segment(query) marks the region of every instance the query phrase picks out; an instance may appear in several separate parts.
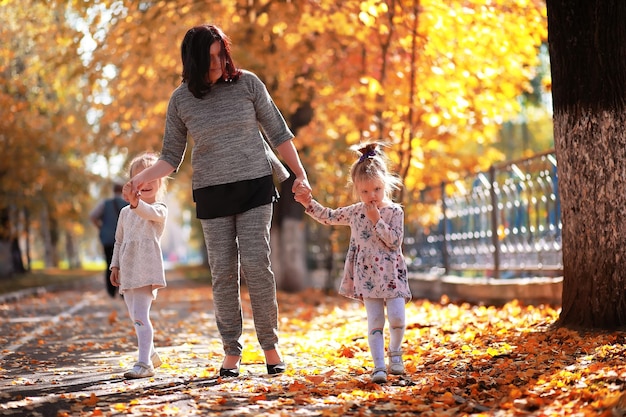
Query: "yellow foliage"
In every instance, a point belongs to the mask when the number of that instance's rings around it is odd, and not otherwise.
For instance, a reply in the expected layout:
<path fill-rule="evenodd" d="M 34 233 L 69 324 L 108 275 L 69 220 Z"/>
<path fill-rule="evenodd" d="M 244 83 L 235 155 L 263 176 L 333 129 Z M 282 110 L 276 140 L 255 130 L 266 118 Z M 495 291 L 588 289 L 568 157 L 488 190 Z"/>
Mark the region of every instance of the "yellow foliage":
<path fill-rule="evenodd" d="M 3 180 L 0 207 L 8 205 L 9 191 L 18 190 L 26 197 L 45 192 L 47 201 L 74 200 L 89 203 L 87 184 L 93 179 L 85 165 L 67 164 L 70 157 L 83 160 L 89 155 L 131 155 L 146 149 L 159 149 L 169 94 L 180 82 L 180 41 L 188 28 L 208 19 L 223 26 L 234 42 L 233 52 L 237 65 L 259 73 L 288 122 L 303 104 L 310 104 L 314 114 L 307 126 L 298 126 L 296 144 L 300 149 L 317 197 L 327 203 L 349 203 L 352 197 L 345 190 L 346 171 L 355 157 L 347 147 L 363 140 L 387 140 L 395 171 L 402 174 L 406 187 L 402 197 L 408 216 L 419 220 L 412 197 L 422 188 L 489 165 L 503 156 L 492 149 L 500 124 L 519 115 L 519 95 L 531 89 L 530 81 L 536 74 L 539 47 L 547 38 L 546 9 L 544 1 L 517 0 L 490 2 L 479 0 L 441 2 L 437 0 L 349 0 L 339 3 L 333 0 L 277 2 L 135 2 L 130 0 L 91 2 L 4 1 L 0 35 L 11 42 L 0 44 L 0 105 L 6 110 L 0 126 L 11 145 L 4 158 L 12 181 Z M 62 203 L 54 216 L 72 223 L 88 208 Z M 187 187 L 189 167 L 184 164 L 177 183 Z M 543 79 L 540 85 L 549 90 L 550 79 Z"/>

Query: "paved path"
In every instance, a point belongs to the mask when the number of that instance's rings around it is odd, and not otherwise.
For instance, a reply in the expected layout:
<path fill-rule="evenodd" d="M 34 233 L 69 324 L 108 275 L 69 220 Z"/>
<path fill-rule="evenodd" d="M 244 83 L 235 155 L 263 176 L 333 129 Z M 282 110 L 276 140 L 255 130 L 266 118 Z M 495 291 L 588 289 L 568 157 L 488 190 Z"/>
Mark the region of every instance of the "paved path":
<path fill-rule="evenodd" d="M 155 344 L 164 364 L 153 378 L 126 381 L 122 375 L 136 360 L 136 337 L 122 298 L 110 299 L 105 290 L 102 275 L 91 278 L 75 282 L 70 286 L 0 297 L 0 416 L 183 416 L 368 416 L 411 415 L 431 411 L 437 415 L 445 402 L 428 403 L 433 382 L 439 386 L 438 396 L 444 387 L 466 386 L 456 368 L 450 366 L 449 358 L 436 353 L 450 331 L 438 333 L 437 322 L 430 324 L 427 305 L 414 307 L 406 336 L 420 360 L 409 360 L 406 376 L 393 376 L 382 386 L 370 383 L 370 356 L 365 337 L 367 323 L 362 305 L 339 296 L 313 291 L 295 295 L 279 293 L 281 313 L 281 346 L 289 368 L 284 375 L 268 378 L 251 320 L 249 303 L 243 290 L 244 322 L 242 376 L 231 381 L 215 377 L 224 353 L 214 324 L 211 286 L 168 274 L 168 288 L 160 292 L 152 310 L 152 320 L 155 327 Z M 449 406 L 462 407 L 473 412 L 490 410 L 473 399 L 457 397 Z M 429 341 L 416 337 L 423 329 L 428 329 Z M 482 369 L 484 360 L 476 357 L 472 366 Z M 337 327 L 341 329 L 341 335 L 329 337 Z M 510 336 L 510 345 L 517 345 L 516 336 Z M 434 347 L 422 350 L 422 343 Z M 415 299 L 423 294 L 414 290 Z"/>
<path fill-rule="evenodd" d="M 221 396 L 211 394 L 211 387 L 219 385 L 215 374 L 222 357 L 222 350 L 214 323 L 209 286 L 169 276 L 167 289 L 160 292 L 151 312 L 155 330 L 155 345 L 165 363 L 154 378 L 130 381 L 124 380 L 121 374 L 136 361 L 136 342 L 134 330 L 127 318 L 126 306 L 121 298 L 111 299 L 105 291 L 102 276 L 77 282 L 74 286 L 22 297 L 4 297 L 0 304 L 0 415 L 38 416 L 109 415 L 128 414 L 127 406 L 140 398 L 145 408 L 143 415 L 168 415 L 167 410 L 173 410 L 171 415 L 238 415 L 238 397 L 232 395 L 218 407 L 203 406 L 208 398 Z M 251 374 L 258 373 L 261 383 L 269 378 L 261 377 L 265 366 L 252 364 L 246 367 Z"/>

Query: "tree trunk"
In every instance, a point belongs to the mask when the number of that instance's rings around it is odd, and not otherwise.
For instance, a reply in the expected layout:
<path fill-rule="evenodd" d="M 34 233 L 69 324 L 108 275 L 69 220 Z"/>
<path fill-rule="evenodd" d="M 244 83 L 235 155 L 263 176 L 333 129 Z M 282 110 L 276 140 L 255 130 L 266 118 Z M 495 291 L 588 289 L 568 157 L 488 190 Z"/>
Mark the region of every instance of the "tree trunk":
<path fill-rule="evenodd" d="M 13 268 L 13 272 L 23 274 L 21 273 L 27 272 L 23 262 L 21 249 L 19 245 L 19 241 L 17 237 L 13 237 L 11 241 L 11 252 Z"/>
<path fill-rule="evenodd" d="M 11 276 L 14 270 L 13 267 L 12 257 L 11 234 L 10 232 L 11 228 L 10 217 L 8 208 L 2 208 L 0 211 L 0 278 L 6 278 Z"/>
<path fill-rule="evenodd" d="M 290 191 L 295 178 L 290 169 L 291 177 L 279 185 L 281 197 L 275 208 L 275 215 L 273 221 L 271 241 L 272 245 L 272 263 L 278 289 L 289 292 L 300 292 L 308 287 L 308 276 L 306 268 L 306 249 L 303 219 L 304 209 L 302 205 L 294 200 L 294 194 Z"/>
<path fill-rule="evenodd" d="M 294 200 L 294 195 L 291 190 L 295 179 L 295 174 L 286 166 L 291 175 L 288 179 L 281 183 L 279 187 L 281 196 L 276 206 L 273 222 L 272 247 L 273 256 L 272 261 L 274 272 L 276 276 L 277 288 L 289 292 L 300 292 L 309 286 L 309 279 L 306 266 L 306 247 L 304 227 L 304 209 L 302 205 Z M 296 111 L 290 116 L 290 126 L 294 134 L 302 127 L 307 125 L 312 119 L 314 113 L 309 100 L 300 104 Z M 299 149 L 301 154 L 305 149 Z"/>
<path fill-rule="evenodd" d="M 280 254 L 281 260 L 281 280 L 279 286 L 281 290 L 292 293 L 302 291 L 309 286 L 306 264 L 306 248 L 304 230 L 304 224 L 302 219 L 295 219 L 287 217 L 282 220 L 281 229 L 281 240 Z"/>
<path fill-rule="evenodd" d="M 547 0 L 548 29 L 553 91 L 555 149 L 558 161 L 558 177 L 562 211 L 564 276 L 561 313 L 557 325 L 577 329 L 618 329 L 626 327 L 626 194 L 626 137 L 624 129 L 626 121 L 626 4 L 623 0 Z"/>
<path fill-rule="evenodd" d="M 40 230 L 44 247 L 44 262 L 46 268 L 58 267 L 58 255 L 57 251 L 58 233 L 56 221 L 50 214 L 47 205 L 44 205 L 41 212 L 41 230 Z"/>
<path fill-rule="evenodd" d="M 67 231 L 65 234 L 65 241 L 66 255 L 68 263 L 68 269 L 80 269 L 81 267 L 80 257 L 76 248 L 73 235 Z"/>
<path fill-rule="evenodd" d="M 9 278 L 16 274 L 23 274 L 26 270 L 22 258 L 22 253 L 19 244 L 18 236 L 19 224 L 15 208 L 5 208 L 0 210 L 0 279 L 5 278 Z"/>
<path fill-rule="evenodd" d="M 8 278 L 12 276 L 13 272 L 12 256 L 11 249 L 11 241 L 1 238 L 0 239 L 0 279 Z"/>

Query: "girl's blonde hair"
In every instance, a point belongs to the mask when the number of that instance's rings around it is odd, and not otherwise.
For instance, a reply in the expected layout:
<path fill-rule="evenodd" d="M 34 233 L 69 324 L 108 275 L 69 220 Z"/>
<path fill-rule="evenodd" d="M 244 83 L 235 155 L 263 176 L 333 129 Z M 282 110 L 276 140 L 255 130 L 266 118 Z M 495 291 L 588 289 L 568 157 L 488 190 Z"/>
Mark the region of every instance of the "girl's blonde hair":
<path fill-rule="evenodd" d="M 135 174 L 138 168 L 147 168 L 155 164 L 159 159 L 158 155 L 152 152 L 146 152 L 139 155 L 132 159 L 129 165 L 129 175 L 131 179 Z M 162 199 L 166 191 L 166 177 L 158 179 L 158 185 L 159 189 L 156 195 L 157 199 L 158 200 Z"/>
<path fill-rule="evenodd" d="M 356 184 L 363 181 L 372 180 L 378 180 L 382 181 L 385 187 L 385 197 L 391 200 L 393 191 L 398 190 L 402 187 L 402 179 L 395 174 L 390 172 L 388 168 L 390 161 L 386 154 L 380 149 L 384 144 L 377 142 L 373 142 L 355 146 L 351 148 L 359 154 L 359 159 L 353 163 L 350 169 L 350 179 L 349 184 L 356 194 Z"/>

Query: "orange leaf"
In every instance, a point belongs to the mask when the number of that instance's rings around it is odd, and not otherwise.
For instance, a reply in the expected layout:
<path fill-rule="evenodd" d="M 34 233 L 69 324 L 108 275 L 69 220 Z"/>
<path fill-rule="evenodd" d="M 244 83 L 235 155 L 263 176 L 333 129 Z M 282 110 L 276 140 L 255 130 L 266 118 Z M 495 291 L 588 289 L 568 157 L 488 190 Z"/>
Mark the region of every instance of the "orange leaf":
<path fill-rule="evenodd" d="M 298 381 L 294 381 L 293 383 L 289 385 L 288 390 L 290 392 L 302 391 L 306 389 L 306 385 Z"/>
<path fill-rule="evenodd" d="M 108 319 L 109 324 L 111 325 L 115 323 L 117 319 L 117 312 L 118 311 L 114 310 L 109 314 Z"/>
<path fill-rule="evenodd" d="M 318 384 L 322 383 L 325 379 L 325 376 L 319 375 L 306 375 L 305 378 L 309 381 L 317 385 Z"/>
<path fill-rule="evenodd" d="M 354 356 L 354 348 L 352 347 L 347 347 L 344 345 L 343 344 L 339 351 L 339 355 L 343 357 L 349 358 L 353 358 Z"/>
<path fill-rule="evenodd" d="M 92 392 L 89 398 L 82 401 L 82 404 L 88 406 L 95 406 L 99 400 L 99 398 L 93 393 Z"/>
<path fill-rule="evenodd" d="M 445 392 L 442 397 L 442 401 L 446 404 L 448 405 L 452 405 L 456 403 L 456 401 L 454 398 L 453 394 L 449 392 Z"/>
<path fill-rule="evenodd" d="M 250 398 L 250 401 L 253 402 L 262 401 L 266 400 L 266 395 L 264 394 L 259 394 L 261 395 L 257 395 Z"/>

